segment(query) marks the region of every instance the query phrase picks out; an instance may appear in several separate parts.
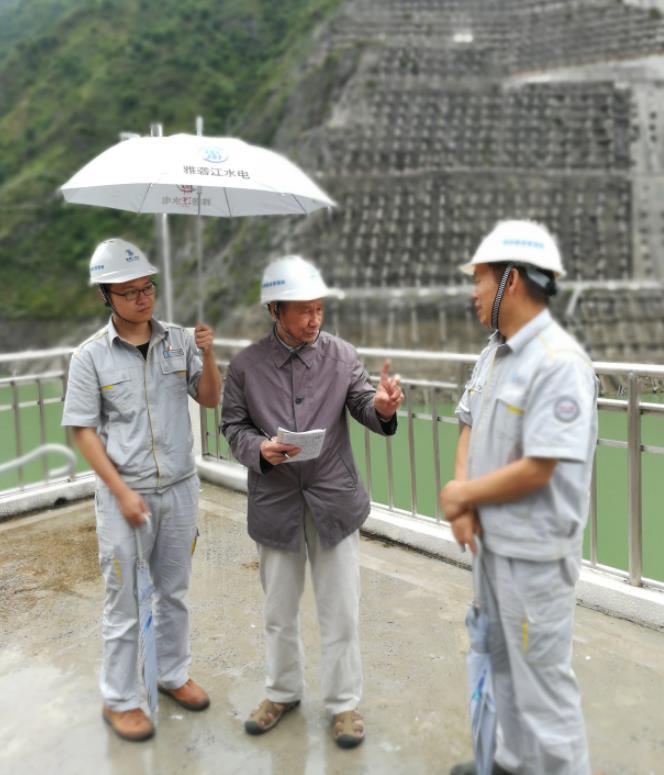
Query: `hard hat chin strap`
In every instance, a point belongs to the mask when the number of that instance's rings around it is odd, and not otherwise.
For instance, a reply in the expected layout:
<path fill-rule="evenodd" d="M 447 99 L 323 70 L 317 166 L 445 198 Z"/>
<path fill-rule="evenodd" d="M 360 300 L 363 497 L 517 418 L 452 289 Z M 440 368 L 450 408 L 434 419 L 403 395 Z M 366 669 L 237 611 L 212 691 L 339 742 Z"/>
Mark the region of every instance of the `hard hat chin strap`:
<path fill-rule="evenodd" d="M 99 284 L 99 289 L 103 297 L 105 306 L 113 310 L 114 312 L 110 298 L 110 293 L 107 288 L 105 284 Z"/>
<path fill-rule="evenodd" d="M 498 330 L 499 311 L 502 300 L 509 277 L 514 265 L 510 262 L 505 268 L 498 287 L 492 308 L 491 321 L 491 326 L 493 330 Z"/>

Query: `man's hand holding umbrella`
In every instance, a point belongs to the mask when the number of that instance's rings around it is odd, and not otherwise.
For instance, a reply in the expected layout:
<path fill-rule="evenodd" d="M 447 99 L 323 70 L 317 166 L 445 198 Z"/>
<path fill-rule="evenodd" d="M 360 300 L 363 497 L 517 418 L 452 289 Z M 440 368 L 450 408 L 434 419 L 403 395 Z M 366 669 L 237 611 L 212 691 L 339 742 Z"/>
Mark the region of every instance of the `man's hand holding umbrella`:
<path fill-rule="evenodd" d="M 198 321 L 195 327 L 194 332 L 195 344 L 202 354 L 203 370 L 199 379 L 198 388 L 196 399 L 200 404 L 209 408 L 214 408 L 218 405 L 221 386 L 221 377 L 215 361 L 213 345 L 214 333 L 212 328 Z"/>
<path fill-rule="evenodd" d="M 214 336 L 213 329 L 205 324 L 200 322 L 198 322 L 195 327 L 194 332 L 196 346 L 204 355 L 213 353 L 213 340 Z"/>
<path fill-rule="evenodd" d="M 467 544 L 473 553 L 476 554 L 475 536 L 481 534 L 480 523 L 474 508 L 469 508 L 465 495 L 464 482 L 459 480 L 450 480 L 441 491 L 439 495 L 441 509 L 446 519 L 450 522 L 453 535 L 463 549 Z"/>

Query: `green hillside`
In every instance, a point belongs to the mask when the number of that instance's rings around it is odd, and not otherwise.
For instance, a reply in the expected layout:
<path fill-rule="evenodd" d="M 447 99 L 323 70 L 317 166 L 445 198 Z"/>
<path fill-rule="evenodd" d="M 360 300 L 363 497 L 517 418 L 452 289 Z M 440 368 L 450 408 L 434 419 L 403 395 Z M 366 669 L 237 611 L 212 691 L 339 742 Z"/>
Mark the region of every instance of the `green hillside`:
<path fill-rule="evenodd" d="M 70 13 L 74 6 L 82 5 L 80 0 L 38 0 L 38 2 L 22 0 L 0 0 L 0 64 L 15 45 L 45 31 L 60 19 Z"/>
<path fill-rule="evenodd" d="M 89 159 L 117 141 L 120 129 L 147 133 L 151 121 L 163 121 L 167 133 L 193 132 L 195 115 L 204 115 L 206 135 L 233 134 L 268 144 L 278 126 L 287 97 L 299 77 L 298 63 L 308 54 L 313 28 L 333 12 L 339 0 L 159 0 L 0 0 L 0 265 L 4 273 L 0 289 L 0 316 L 4 319 L 84 318 L 98 311 L 93 296 L 86 292 L 86 267 L 91 250 L 99 240 L 118 232 L 152 249 L 153 218 L 108 210 L 65 205 L 56 189 Z"/>

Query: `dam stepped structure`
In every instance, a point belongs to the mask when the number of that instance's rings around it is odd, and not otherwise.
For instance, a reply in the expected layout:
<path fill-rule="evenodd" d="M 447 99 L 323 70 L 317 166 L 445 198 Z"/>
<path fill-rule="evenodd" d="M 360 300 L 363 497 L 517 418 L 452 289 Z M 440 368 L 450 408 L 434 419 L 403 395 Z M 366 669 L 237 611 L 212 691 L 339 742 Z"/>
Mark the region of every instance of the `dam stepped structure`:
<path fill-rule="evenodd" d="M 528 0 L 357 0 L 345 3 L 320 36 L 318 56 L 354 63 L 323 123 L 304 133 L 296 155 L 340 204 L 335 211 L 315 215 L 290 228 L 287 248 L 309 254 L 321 265 L 328 280 L 348 293 L 336 312 L 340 331 L 358 343 L 413 348 L 477 351 L 484 339 L 468 301 L 468 280 L 457 271 L 495 221 L 506 217 L 534 218 L 547 224 L 561 245 L 568 273 L 566 286 L 553 302 L 554 311 L 598 360 L 660 361 L 664 356 L 664 142 L 664 4 L 611 1 L 564 2 Z"/>

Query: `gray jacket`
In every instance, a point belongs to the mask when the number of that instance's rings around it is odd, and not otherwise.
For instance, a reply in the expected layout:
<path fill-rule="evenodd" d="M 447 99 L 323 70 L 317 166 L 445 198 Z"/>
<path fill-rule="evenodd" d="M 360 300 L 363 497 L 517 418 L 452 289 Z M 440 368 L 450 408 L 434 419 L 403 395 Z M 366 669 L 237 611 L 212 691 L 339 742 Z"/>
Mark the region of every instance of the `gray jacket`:
<path fill-rule="evenodd" d="M 288 349 L 272 333 L 239 353 L 232 359 L 225 381 L 222 408 L 222 430 L 236 458 L 248 468 L 248 528 L 250 536 L 260 544 L 295 551 L 299 546 L 305 503 L 311 508 L 323 547 L 332 547 L 359 527 L 369 514 L 370 499 L 359 479 L 352 454 L 347 422 L 346 408 L 357 421 L 380 435 L 393 435 L 397 429 L 396 415 L 386 424 L 379 419 L 373 406 L 374 388 L 369 381 L 367 373 L 351 344 L 322 331 L 316 342 L 295 352 Z M 275 436 L 279 426 L 291 430 L 326 429 L 325 441 L 319 457 L 314 460 L 272 466 L 260 456 L 260 446 L 266 435 Z"/>

